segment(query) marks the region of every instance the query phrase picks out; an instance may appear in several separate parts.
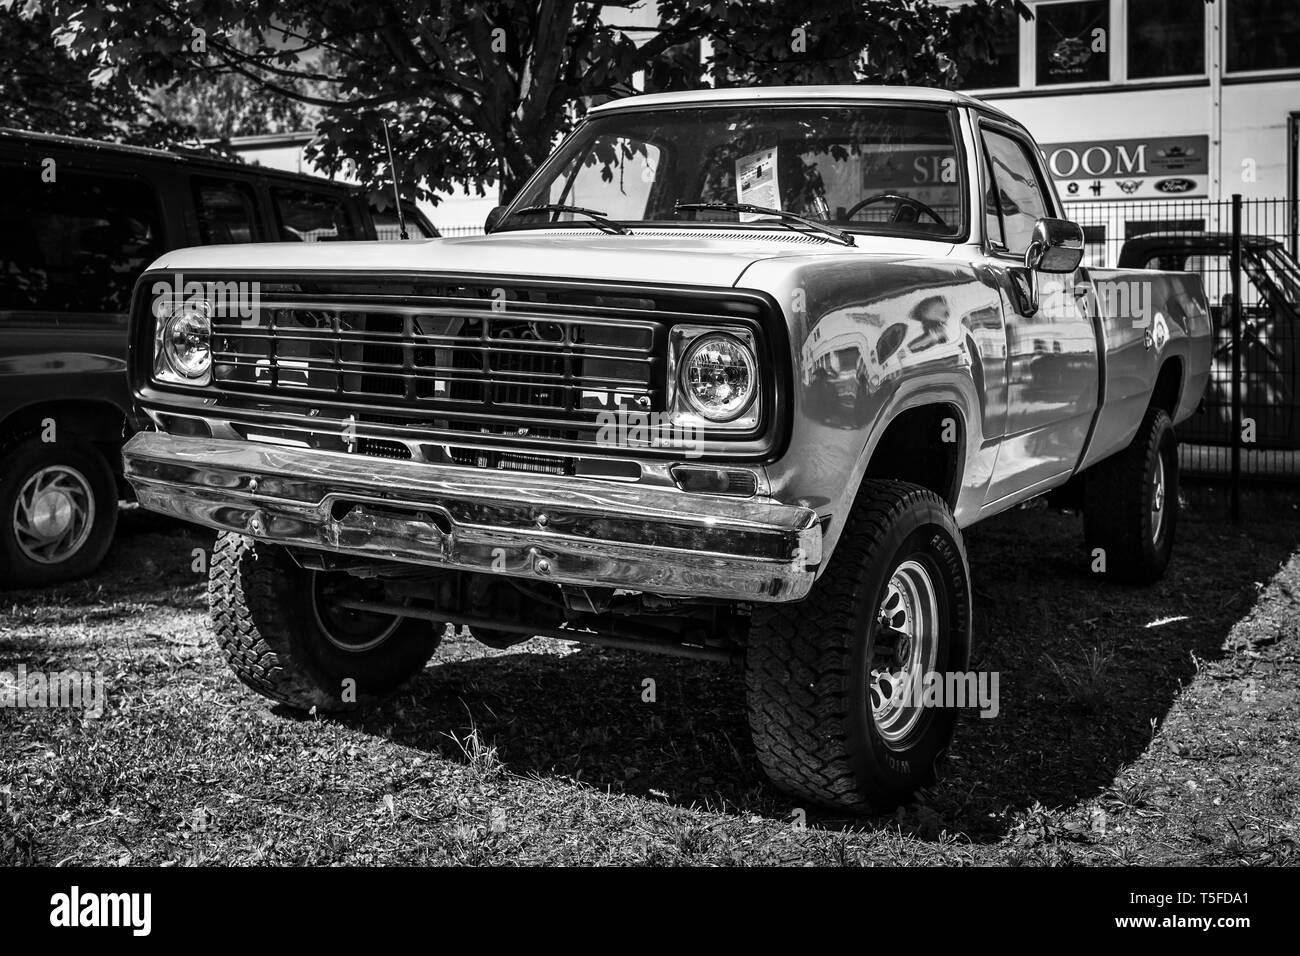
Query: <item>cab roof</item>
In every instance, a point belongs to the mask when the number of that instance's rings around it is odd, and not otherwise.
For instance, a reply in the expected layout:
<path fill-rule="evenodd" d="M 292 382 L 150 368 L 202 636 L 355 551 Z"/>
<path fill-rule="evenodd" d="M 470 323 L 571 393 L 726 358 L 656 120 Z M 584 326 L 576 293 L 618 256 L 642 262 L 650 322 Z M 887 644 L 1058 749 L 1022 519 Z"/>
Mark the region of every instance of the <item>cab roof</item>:
<path fill-rule="evenodd" d="M 819 86 L 792 86 L 716 88 L 647 94 L 611 101 L 588 110 L 588 116 L 598 115 L 625 110 L 670 106 L 799 101 L 876 101 L 965 107 L 977 109 L 1018 126 L 1022 125 L 1000 110 L 979 99 L 957 91 L 924 87 L 877 85 L 823 85 Z"/>

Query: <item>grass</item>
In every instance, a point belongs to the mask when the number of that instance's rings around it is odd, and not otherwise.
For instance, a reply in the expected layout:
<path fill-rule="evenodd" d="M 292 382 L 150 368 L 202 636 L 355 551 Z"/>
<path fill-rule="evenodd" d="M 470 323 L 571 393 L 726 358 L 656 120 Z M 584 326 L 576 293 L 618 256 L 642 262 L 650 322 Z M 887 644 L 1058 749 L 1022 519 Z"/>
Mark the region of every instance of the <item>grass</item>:
<path fill-rule="evenodd" d="M 206 534 L 131 510 L 107 564 L 95 578 L 48 591 L 0 592 L 0 671 L 85 669 L 104 673 L 109 704 L 99 720 L 68 711 L 0 710 L 0 864 L 649 864 L 653 865 L 1088 864 L 1295 864 L 1300 813 L 1300 686 L 1296 657 L 1300 644 L 1300 516 L 1290 497 L 1261 493 L 1248 501 L 1248 522 L 1237 529 L 1222 522 L 1222 502 L 1193 488 L 1169 576 L 1149 589 L 1102 584 L 1086 570 L 1078 518 L 1030 508 L 991 520 L 967 533 L 976 593 L 975 668 L 1000 671 L 1001 711 L 992 721 L 965 714 L 942 780 L 909 806 L 880 819 L 849 819 L 800 805 L 765 783 L 748 741 L 739 675 L 728 667 L 582 647 L 540 638 L 502 653 L 451 635 L 422 674 L 387 704 L 342 718 L 304 715 L 270 705 L 236 683 L 207 632 L 203 578 L 193 570 L 193 549 L 211 545 Z M 641 700 L 646 677 L 656 680 L 656 701 Z"/>
<path fill-rule="evenodd" d="M 1098 647 L 1093 647 L 1080 653 L 1078 662 L 1059 663 L 1051 654 L 1044 654 L 1043 658 L 1060 682 L 1067 701 L 1089 711 L 1101 706 L 1105 699 L 1106 681 L 1110 656 L 1108 652 Z"/>

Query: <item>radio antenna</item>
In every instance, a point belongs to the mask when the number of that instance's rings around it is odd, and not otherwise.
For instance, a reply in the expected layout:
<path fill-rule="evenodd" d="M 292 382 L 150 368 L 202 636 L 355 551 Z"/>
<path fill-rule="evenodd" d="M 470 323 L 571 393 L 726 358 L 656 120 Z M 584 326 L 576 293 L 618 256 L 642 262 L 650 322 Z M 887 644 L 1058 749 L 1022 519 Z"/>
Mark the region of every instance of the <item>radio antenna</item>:
<path fill-rule="evenodd" d="M 398 220 L 400 239 L 405 240 L 409 238 L 407 231 L 398 185 L 398 172 L 390 142 L 387 121 L 383 125 L 384 137 L 390 165 L 390 170 Z"/>

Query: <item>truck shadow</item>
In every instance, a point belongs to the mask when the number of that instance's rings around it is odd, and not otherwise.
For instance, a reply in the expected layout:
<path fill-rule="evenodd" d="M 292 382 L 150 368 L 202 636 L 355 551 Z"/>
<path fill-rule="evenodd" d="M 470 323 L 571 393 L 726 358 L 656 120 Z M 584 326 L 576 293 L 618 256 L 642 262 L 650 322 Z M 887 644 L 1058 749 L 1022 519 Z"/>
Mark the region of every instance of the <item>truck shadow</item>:
<path fill-rule="evenodd" d="M 1128 587 L 1099 581 L 1087 570 L 1078 518 L 1042 511 L 1021 511 L 992 520 L 967 534 L 977 598 L 974 669 L 999 673 L 999 713 L 990 719 L 964 713 L 943 777 L 921 800 L 943 828 L 982 842 L 1003 838 L 1006 811 L 1032 807 L 1065 808 L 1109 790 L 1121 770 L 1146 750 L 1183 684 L 1195 677 L 1197 661 L 1217 660 L 1233 624 L 1250 613 L 1260 583 L 1269 580 L 1297 543 L 1295 524 L 1250 527 L 1247 532 L 1191 515 L 1182 527 L 1174 563 L 1164 581 L 1148 588 Z M 487 657 L 458 637 L 445 645 L 403 698 L 396 727 L 387 711 L 382 718 L 397 741 L 466 761 L 457 739 L 476 733 L 513 773 L 571 780 L 602 791 L 640 795 L 674 804 L 786 819 L 799 803 L 767 784 L 749 740 L 740 672 L 729 667 L 584 647 L 567 654 L 515 652 Z M 808 810 L 810 819 L 824 826 L 895 826 L 896 818 L 849 820 Z"/>
<path fill-rule="evenodd" d="M 1197 661 L 1219 660 L 1231 627 L 1251 613 L 1259 591 L 1300 542 L 1293 500 L 1252 500 L 1247 511 L 1259 519 L 1235 529 L 1223 522 L 1223 502 L 1194 500 L 1182 523 L 1173 565 L 1164 581 L 1147 589 L 1108 584 L 1088 572 L 1079 519 L 1042 510 L 1019 511 L 990 520 L 966 534 L 976 598 L 974 669 L 999 673 L 999 714 L 990 720 L 965 712 L 944 774 L 901 821 L 925 838 L 942 828 L 984 843 L 1005 838 L 1008 813 L 1039 805 L 1065 809 L 1112 789 L 1121 770 L 1145 753 L 1184 685 L 1196 677 Z M 750 744 L 741 674 L 731 667 L 573 645 L 569 654 L 533 641 L 506 653 L 491 652 L 463 635 L 446 641 L 431 664 L 392 702 L 344 719 L 366 731 L 458 761 L 470 761 L 458 743 L 474 735 L 492 747 L 509 772 L 691 807 L 784 820 L 801 804 L 767 783 Z M 50 614 L 92 622 L 121 610 L 100 606 L 108 593 L 118 602 L 149 602 L 202 613 L 204 578 L 192 565 L 194 549 L 211 550 L 211 533 L 129 509 L 110 557 L 96 577 L 38 594 Z M 884 828 L 900 825 L 899 818 L 849 819 L 803 807 L 818 826 Z M 46 652 L 43 639 L 32 637 L 29 644 L 9 648 L 24 658 Z M 6 601 L 21 602 L 38 592 L 7 592 Z"/>

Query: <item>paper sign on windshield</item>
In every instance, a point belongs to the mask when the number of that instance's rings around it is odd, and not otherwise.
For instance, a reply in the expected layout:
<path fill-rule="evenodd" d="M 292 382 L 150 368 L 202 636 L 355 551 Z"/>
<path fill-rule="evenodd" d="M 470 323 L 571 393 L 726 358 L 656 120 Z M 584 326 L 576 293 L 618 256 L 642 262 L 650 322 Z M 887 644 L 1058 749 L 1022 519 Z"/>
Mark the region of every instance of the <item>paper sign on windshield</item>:
<path fill-rule="evenodd" d="M 778 149 L 772 148 L 754 153 L 736 160 L 737 202 L 762 206 L 774 209 L 781 209 L 777 176 Z M 755 214 L 740 213 L 738 218 L 744 223 L 761 217 Z"/>

